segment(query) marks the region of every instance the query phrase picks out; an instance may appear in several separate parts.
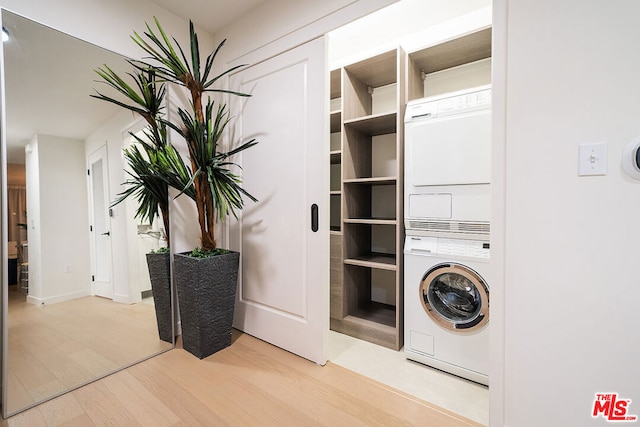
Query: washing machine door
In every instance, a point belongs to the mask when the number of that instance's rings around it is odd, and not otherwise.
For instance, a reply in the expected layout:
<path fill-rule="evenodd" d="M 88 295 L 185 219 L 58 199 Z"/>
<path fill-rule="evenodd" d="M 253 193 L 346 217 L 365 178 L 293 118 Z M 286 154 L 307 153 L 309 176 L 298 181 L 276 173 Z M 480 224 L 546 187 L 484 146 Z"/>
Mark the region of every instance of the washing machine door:
<path fill-rule="evenodd" d="M 489 290 L 487 285 L 480 275 L 465 265 L 454 263 L 443 263 L 435 266 L 425 273 L 419 286 L 420 298 L 423 307 L 429 316 L 439 325 L 449 330 L 461 332 L 465 331 L 470 332 L 481 328 L 489 321 Z"/>

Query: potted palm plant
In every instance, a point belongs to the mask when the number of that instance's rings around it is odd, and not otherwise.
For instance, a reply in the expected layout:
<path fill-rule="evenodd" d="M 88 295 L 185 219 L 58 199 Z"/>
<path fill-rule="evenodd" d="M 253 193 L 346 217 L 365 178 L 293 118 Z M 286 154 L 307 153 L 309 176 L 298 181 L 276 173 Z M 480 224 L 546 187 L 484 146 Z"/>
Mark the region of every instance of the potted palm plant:
<path fill-rule="evenodd" d="M 129 61 L 133 68 L 134 80 L 142 82 L 135 91 L 106 66 L 101 69 L 103 79 L 131 100 L 135 106 L 100 95 L 102 99 L 118 104 L 143 116 L 149 124 L 149 138 L 162 143 L 141 145 L 148 148 L 147 157 L 156 156 L 155 161 L 148 161 L 151 170 L 146 175 L 160 177 L 167 185 L 175 188 L 195 201 L 200 232 L 200 246 L 189 253 L 174 254 L 174 280 L 176 285 L 181 319 L 183 348 L 201 359 L 230 345 L 239 263 L 239 253 L 217 247 L 215 236 L 216 221 L 223 220 L 244 206 L 244 199 L 257 200 L 241 187 L 241 179 L 233 170 L 232 156 L 255 145 L 257 141 L 253 139 L 227 151 L 222 150 L 222 139 L 230 120 L 229 110 L 225 102 L 204 99 L 207 92 L 225 93 L 235 96 L 249 96 L 245 94 L 214 87 L 215 82 L 242 66 L 232 68 L 210 78 L 216 56 L 223 45 L 224 41 L 201 62 L 197 33 L 190 21 L 189 60 L 176 40 L 168 37 L 156 18 L 157 33 L 148 25 L 143 36 L 135 32 L 132 38 L 149 56 L 143 61 Z M 164 84 L 171 84 L 187 92 L 190 99 L 190 109 L 177 108 L 175 120 L 170 120 L 162 114 L 148 114 L 148 109 L 140 107 L 154 93 L 164 95 Z M 172 129 L 186 145 L 189 157 L 186 167 L 172 143 L 167 142 L 167 129 Z"/>

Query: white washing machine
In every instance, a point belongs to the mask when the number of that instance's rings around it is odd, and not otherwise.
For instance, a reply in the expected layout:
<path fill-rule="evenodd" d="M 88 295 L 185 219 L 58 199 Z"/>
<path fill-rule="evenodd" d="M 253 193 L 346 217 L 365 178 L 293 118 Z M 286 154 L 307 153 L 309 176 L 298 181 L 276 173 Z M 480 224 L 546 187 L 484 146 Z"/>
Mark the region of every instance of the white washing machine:
<path fill-rule="evenodd" d="M 424 236 L 408 234 L 405 241 L 404 256 L 404 299 L 405 325 L 404 350 L 407 358 L 468 379 L 488 386 L 489 358 L 489 287 L 486 279 L 489 265 L 489 241 Z"/>

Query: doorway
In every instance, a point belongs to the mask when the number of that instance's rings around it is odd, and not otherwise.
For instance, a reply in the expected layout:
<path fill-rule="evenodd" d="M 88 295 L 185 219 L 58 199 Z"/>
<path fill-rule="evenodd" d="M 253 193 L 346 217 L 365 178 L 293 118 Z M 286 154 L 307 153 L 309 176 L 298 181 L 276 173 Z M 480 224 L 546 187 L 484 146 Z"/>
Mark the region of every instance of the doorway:
<path fill-rule="evenodd" d="M 107 147 L 104 145 L 89 156 L 88 165 L 90 220 L 92 272 L 93 294 L 113 300 L 112 270 L 111 235 L 108 182 Z"/>

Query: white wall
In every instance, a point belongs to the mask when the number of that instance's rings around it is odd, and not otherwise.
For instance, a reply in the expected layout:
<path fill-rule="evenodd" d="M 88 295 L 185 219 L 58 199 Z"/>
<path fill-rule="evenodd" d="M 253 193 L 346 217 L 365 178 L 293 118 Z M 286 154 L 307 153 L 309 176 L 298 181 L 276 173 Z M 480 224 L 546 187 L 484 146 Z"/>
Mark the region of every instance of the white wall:
<path fill-rule="evenodd" d="M 28 219 L 29 223 L 28 236 L 29 240 L 34 239 L 34 249 L 29 253 L 30 271 L 29 295 L 28 301 L 35 304 L 52 303 L 88 295 L 90 290 L 90 270 L 87 198 L 84 145 L 82 141 L 38 134 L 31 143 L 32 152 L 27 154 L 28 192 L 29 196 Z"/>
<path fill-rule="evenodd" d="M 640 221 L 640 182 L 628 178 L 621 170 L 621 153 L 626 143 L 640 134 L 640 56 L 638 52 L 640 4 L 634 0 L 610 2 L 537 0 L 521 1 L 496 0 L 497 15 L 504 15 L 508 21 L 499 34 L 508 35 L 505 66 L 506 80 L 499 82 L 506 90 L 506 107 L 505 138 L 495 142 L 504 159 L 503 194 L 504 221 L 491 227 L 501 227 L 504 239 L 503 280 L 497 300 L 492 300 L 492 314 L 498 309 L 504 320 L 504 403 L 499 384 L 492 384 L 492 405 L 504 405 L 504 424 L 513 427 L 606 425 L 605 420 L 590 418 L 596 392 L 618 392 L 621 398 L 631 399 L 630 414 L 640 415 L 640 346 L 638 338 L 640 288 L 635 268 L 640 258 Z M 577 177 L 578 143 L 608 142 L 607 176 Z M 503 425 L 496 412 L 491 425 Z"/>
<path fill-rule="evenodd" d="M 272 0 L 262 5 L 232 24 L 218 32 L 214 36 L 227 39 L 227 46 L 224 55 L 228 62 L 261 48 L 262 52 L 256 52 L 258 57 L 262 56 L 266 53 L 276 54 L 321 35 L 345 23 L 392 3 L 398 0 L 326 0 L 322 1 L 310 0 Z M 256 62 L 250 57 L 249 64 Z"/>

